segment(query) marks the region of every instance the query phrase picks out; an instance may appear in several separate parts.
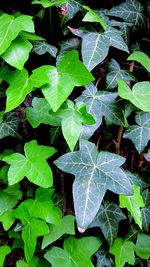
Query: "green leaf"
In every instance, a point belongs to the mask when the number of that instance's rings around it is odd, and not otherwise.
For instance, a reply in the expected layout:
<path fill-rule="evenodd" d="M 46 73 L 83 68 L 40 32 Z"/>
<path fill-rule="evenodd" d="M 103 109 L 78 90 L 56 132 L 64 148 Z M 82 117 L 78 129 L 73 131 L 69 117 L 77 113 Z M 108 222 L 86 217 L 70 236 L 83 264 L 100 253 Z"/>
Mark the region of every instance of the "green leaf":
<path fill-rule="evenodd" d="M 34 252 L 35 252 L 36 242 L 37 237 L 42 236 L 48 234 L 49 230 L 49 229 L 45 222 L 41 220 L 34 218 L 33 218 L 23 227 L 22 234 L 22 238 L 24 242 L 24 251 L 27 262 L 30 262 L 32 259 Z"/>
<path fill-rule="evenodd" d="M 150 113 L 140 112 L 138 112 L 135 118 L 137 125 L 135 125 L 129 126 L 129 127 L 125 132 L 123 136 L 123 137 L 131 140 L 135 146 L 139 153 L 140 153 L 143 151 L 147 144 L 150 139 Z"/>
<path fill-rule="evenodd" d="M 132 190 L 131 185 L 126 175 L 120 167 L 124 163 L 125 159 L 115 154 L 101 151 L 99 154 L 95 145 L 85 140 L 81 140 L 80 146 L 80 150 L 75 152 L 68 153 L 62 156 L 54 162 L 59 168 L 68 173 L 72 173 L 76 178 L 73 185 L 73 194 L 75 211 L 78 227 L 81 232 L 85 231 L 86 229 L 95 217 L 99 209 L 104 196 L 107 189 L 108 189 L 118 194 L 125 194 L 129 195 L 132 194 Z"/>
<path fill-rule="evenodd" d="M 109 243 L 111 246 L 113 243 L 114 239 L 118 238 L 117 237 L 118 230 L 120 221 L 126 219 L 126 217 L 118 206 L 114 203 L 105 202 L 103 206 L 102 204 L 94 220 L 91 224 L 90 227 L 100 227 L 106 239 Z"/>
<path fill-rule="evenodd" d="M 84 34 L 83 33 L 82 39 L 83 37 L 82 46 L 82 55 L 83 61 L 85 65 L 90 71 L 94 68 L 105 59 L 108 53 L 110 45 L 126 52 L 128 52 L 128 48 L 126 44 L 121 36 L 121 32 L 112 27 L 108 27 L 104 33 L 89 32 Z"/>
<path fill-rule="evenodd" d="M 121 18 L 125 20 L 125 21 L 133 24 L 134 25 L 140 26 L 144 24 L 145 18 L 143 14 L 142 15 L 143 7 L 143 6 L 139 1 L 135 0 L 128 0 L 124 2 L 116 6 L 115 6 L 106 13 L 108 15 L 115 17 Z"/>
<path fill-rule="evenodd" d="M 102 249 L 101 249 L 96 253 L 97 261 L 97 265 L 95 266 L 100 267 L 107 267 L 105 266 L 109 267 L 112 267 L 112 265 L 109 254 L 108 253 L 108 252 Z"/>
<path fill-rule="evenodd" d="M 24 66 L 24 65 L 27 60 L 29 56 L 29 54 L 32 48 L 32 44 L 27 40 L 19 36 L 13 41 L 12 42 L 9 48 L 2 54 L 2 58 L 10 65 L 20 70 L 22 70 Z"/>
<path fill-rule="evenodd" d="M 148 259 L 150 255 L 150 236 L 145 234 L 141 232 L 138 233 L 137 241 L 135 247 L 135 251 L 137 255 L 138 256 L 143 259 Z"/>
<path fill-rule="evenodd" d="M 95 22 L 100 23 L 100 24 L 103 28 L 105 31 L 107 27 L 107 25 L 106 21 L 102 18 L 101 18 L 99 13 L 93 10 L 87 6 L 83 6 L 84 9 L 88 11 L 84 17 L 82 21 L 89 22 Z"/>
<path fill-rule="evenodd" d="M 85 92 L 84 90 L 82 94 L 82 95 L 75 100 L 78 101 L 76 102 L 81 101 L 85 103 L 87 107 L 87 111 L 92 115 L 96 122 L 94 125 L 89 125 L 91 126 L 84 125 L 82 133 L 82 138 L 85 139 L 89 139 L 100 125 L 102 121 L 103 116 L 104 116 L 115 124 L 120 125 L 124 125 L 124 116 L 122 110 L 119 105 L 115 102 L 116 97 L 117 99 L 117 94 L 103 91 L 97 91 L 97 88 L 92 83 L 88 85 L 87 84 Z"/>
<path fill-rule="evenodd" d="M 33 50 L 36 54 L 41 55 L 46 54 L 44 53 L 49 53 L 51 56 L 56 57 L 58 50 L 57 48 L 52 45 L 49 44 L 45 42 L 35 41 L 33 45 Z"/>
<path fill-rule="evenodd" d="M 149 73 L 150 71 L 150 58 L 144 53 L 140 51 L 136 51 L 130 55 L 127 59 L 128 60 L 133 60 L 138 62 L 144 66 L 142 67 L 145 67 Z"/>
<path fill-rule="evenodd" d="M 149 232 L 150 228 L 150 219 L 149 221 L 150 215 L 150 193 L 148 189 L 147 189 L 142 192 L 142 196 L 144 200 L 145 206 L 142 210 L 141 213 L 142 211 L 142 226 L 144 230 L 144 231 Z"/>
<path fill-rule="evenodd" d="M 25 154 L 25 156 L 21 154 L 17 153 L 13 153 L 12 155 L 4 157 L 3 160 L 7 162 L 7 163 L 11 165 L 8 172 L 8 180 L 10 185 L 12 185 L 18 182 L 24 178 L 25 177 L 27 177 L 31 182 L 44 188 L 49 188 L 52 184 L 52 172 L 46 160 L 56 152 L 54 148 L 46 146 L 38 145 L 36 139 L 25 144 L 24 148 Z"/>
<path fill-rule="evenodd" d="M 135 79 L 128 71 L 121 69 L 119 64 L 118 63 L 115 59 L 111 59 L 111 61 L 109 63 L 108 68 L 108 72 L 106 77 L 107 89 L 112 89 L 116 87 L 117 87 L 117 79 L 121 79 L 125 81 L 134 81 Z"/>
<path fill-rule="evenodd" d="M 1 267 L 5 266 L 3 265 L 5 260 L 6 256 L 11 253 L 11 248 L 9 246 L 5 245 L 3 246 L 1 246 L 0 249 L 0 267 Z"/>
<path fill-rule="evenodd" d="M 101 242 L 98 238 L 94 237 L 86 237 L 79 239 L 73 238 L 75 237 L 71 237 L 67 239 L 65 239 L 63 249 L 57 247 L 53 247 L 52 249 L 45 253 L 44 257 L 52 264 L 52 267 L 60 267 L 64 266 L 73 267 L 77 266 L 80 267 L 92 267 L 94 266 L 90 260 L 91 256 L 95 253 L 101 244 Z"/>
<path fill-rule="evenodd" d="M 134 195 L 132 196 L 124 196 L 122 195 L 118 198 L 120 198 L 120 207 L 123 208 L 127 208 L 129 212 L 130 212 L 133 217 L 135 221 L 139 226 L 142 230 L 142 216 L 140 208 L 143 207 L 144 207 L 144 202 L 142 197 L 140 193 L 140 188 L 138 186 L 134 185 L 133 187 L 134 191 Z"/>
<path fill-rule="evenodd" d="M 16 114 L 10 113 L 9 113 L 5 115 L 3 115 L 3 112 L 0 112 L 0 116 L 1 114 L 3 119 L 0 123 L 0 139 L 1 139 L 7 136 L 17 137 L 20 138 L 20 136 L 17 131 L 18 129 L 19 123 L 19 119 L 14 115 Z"/>
<path fill-rule="evenodd" d="M 53 6 L 60 5 L 64 4 L 68 2 L 68 0 L 33 0 L 32 3 L 33 4 L 40 4 L 45 8 L 52 7 Z"/>
<path fill-rule="evenodd" d="M 80 9 L 81 9 L 82 5 L 79 0 L 75 1 L 77 0 L 68 0 L 63 6 L 65 10 L 65 16 L 62 17 L 62 24 L 63 24 L 72 19 Z"/>
<path fill-rule="evenodd" d="M 131 92 L 131 90 L 129 86 L 122 80 L 119 80 L 118 78 L 118 93 L 121 98 L 126 99 L 130 101 L 137 107 L 142 110 L 146 112 L 149 112 L 150 110 L 150 82 L 146 81 L 136 83 L 133 87 Z"/>
<path fill-rule="evenodd" d="M 40 258 L 34 257 L 33 257 L 31 261 L 28 263 L 27 263 L 23 260 L 18 260 L 16 263 L 16 267 L 38 267 L 39 259 Z"/>
<path fill-rule="evenodd" d="M 113 245 L 110 249 L 110 253 L 114 255 L 115 257 L 115 261 L 116 267 L 123 267 L 125 263 L 130 263 L 128 264 L 134 265 L 135 261 L 134 251 L 134 247 L 135 245 L 130 241 L 123 241 L 123 239 L 119 238 L 117 238 L 113 244 Z"/>
<path fill-rule="evenodd" d="M 51 108 L 48 102 L 44 98 L 40 98 L 34 97 L 33 101 L 32 102 L 32 107 L 26 108 L 25 113 L 26 111 L 27 119 L 34 129 L 35 128 L 37 127 L 42 123 L 55 126 L 59 126 L 60 124 L 60 120 L 52 111 L 51 113 Z"/>
<path fill-rule="evenodd" d="M 18 198 L 17 197 L 10 194 L 4 191 L 1 191 L 0 194 L 0 215 L 1 215 L 5 212 L 13 208 L 14 207 L 15 207 L 18 202 Z"/>
<path fill-rule="evenodd" d="M 42 91 L 46 99 L 49 103 L 51 107 L 54 112 L 58 110 L 58 109 L 61 105 L 67 98 L 72 91 L 75 86 L 82 86 L 92 81 L 94 78 L 89 72 L 84 65 L 78 58 L 78 52 L 74 50 L 65 54 L 64 56 L 58 64 L 57 68 L 54 67 L 50 69 L 49 76 L 49 84 L 43 86 Z"/>
<path fill-rule="evenodd" d="M 12 225 L 14 223 L 15 219 L 13 215 L 13 210 L 8 210 L 1 215 L 0 216 L 0 221 L 2 222 L 4 230 L 7 231 L 8 231 L 8 230 Z"/>
<path fill-rule="evenodd" d="M 10 85 L 7 89 L 6 92 L 7 97 L 6 106 L 6 112 L 8 112 L 19 106 L 24 100 L 27 94 L 29 94 L 32 90 L 32 85 L 28 77 L 28 73 L 27 70 L 23 69 L 23 70 L 20 71 L 20 70 L 13 71 L 10 75 L 8 79 L 8 81 Z"/>
<path fill-rule="evenodd" d="M 45 235 L 43 239 L 42 245 L 42 249 L 43 249 L 58 239 L 65 234 L 74 235 L 75 233 L 74 220 L 75 220 L 74 216 L 70 215 L 66 215 L 68 216 L 64 216 L 61 221 L 60 224 L 56 225 L 49 225 L 49 231 L 48 235 Z"/>

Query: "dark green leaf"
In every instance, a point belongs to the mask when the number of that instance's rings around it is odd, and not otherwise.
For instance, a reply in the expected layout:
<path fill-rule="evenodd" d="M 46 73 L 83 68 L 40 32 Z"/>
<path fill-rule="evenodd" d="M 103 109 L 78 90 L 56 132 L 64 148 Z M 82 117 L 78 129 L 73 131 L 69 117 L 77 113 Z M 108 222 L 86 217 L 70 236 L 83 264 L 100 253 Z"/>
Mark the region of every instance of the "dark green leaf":
<path fill-rule="evenodd" d="M 137 241 L 135 247 L 135 251 L 137 255 L 138 256 L 142 258 L 143 259 L 148 259 L 150 255 L 150 236 L 145 234 L 141 232 L 138 233 Z"/>
<path fill-rule="evenodd" d="M 33 51 L 39 55 L 42 55 L 46 53 L 49 53 L 51 56 L 56 57 L 58 50 L 57 48 L 52 45 L 49 44 L 45 42 L 35 41 L 33 47 Z"/>
<path fill-rule="evenodd" d="M 0 115 L 2 115 L 3 119 L 0 123 L 0 139 L 1 139 L 7 136 L 11 136 L 20 138 L 20 136 L 17 131 L 18 130 L 19 120 L 13 113 L 9 113 L 3 116 L 3 112 L 0 112 Z"/>
<path fill-rule="evenodd" d="M 112 267 L 112 265 L 110 257 L 108 252 L 102 249 L 100 249 L 96 254 L 97 259 L 97 263 L 96 267 Z"/>

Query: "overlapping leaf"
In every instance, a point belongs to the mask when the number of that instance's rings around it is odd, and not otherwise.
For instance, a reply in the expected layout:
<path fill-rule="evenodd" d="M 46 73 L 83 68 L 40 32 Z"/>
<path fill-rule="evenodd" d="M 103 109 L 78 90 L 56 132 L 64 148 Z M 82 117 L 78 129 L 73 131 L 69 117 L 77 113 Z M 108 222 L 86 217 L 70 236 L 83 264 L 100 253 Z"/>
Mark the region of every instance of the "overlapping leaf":
<path fill-rule="evenodd" d="M 97 265 L 95 266 L 100 267 L 107 267 L 105 266 L 109 267 L 112 267 L 112 265 L 110 257 L 108 252 L 102 249 L 101 249 L 96 253 L 97 261 Z"/>
<path fill-rule="evenodd" d="M 45 8 L 51 7 L 54 6 L 63 4 L 67 2 L 67 0 L 53 0 L 55 1 L 51 0 L 50 1 L 48 0 L 33 0 L 32 3 L 33 4 L 40 4 Z"/>
<path fill-rule="evenodd" d="M 111 246 L 113 243 L 114 239 L 116 239 L 118 231 L 119 223 L 122 220 L 126 219 L 126 217 L 118 206 L 114 203 L 105 202 L 103 206 L 102 204 L 94 220 L 91 224 L 90 227 L 100 227 L 106 239 L 109 243 Z"/>
<path fill-rule="evenodd" d="M 142 210 L 141 213 L 142 211 L 142 226 L 143 228 L 147 233 L 150 229 L 150 219 L 149 221 L 150 215 L 150 193 L 148 189 L 147 189 L 142 192 L 142 196 L 144 200 L 145 206 Z"/>
<path fill-rule="evenodd" d="M 100 14 L 96 11 L 92 9 L 87 6 L 83 6 L 84 8 L 84 9 L 88 11 L 85 16 L 84 15 L 83 21 L 88 22 L 94 22 L 101 23 L 99 24 L 103 27 L 104 31 L 107 27 L 107 24 L 105 20 L 101 17 L 100 18 Z"/>
<path fill-rule="evenodd" d="M 138 233 L 137 241 L 135 247 L 135 251 L 138 256 L 143 259 L 147 260 L 149 258 L 150 252 L 150 236 L 145 234 L 141 232 Z"/>
<path fill-rule="evenodd" d="M 4 262 L 7 255 L 11 253 L 11 249 L 8 245 L 4 245 L 0 247 L 0 266 L 3 267 L 4 266 Z"/>
<path fill-rule="evenodd" d="M 17 132 L 19 123 L 19 119 L 12 113 L 11 113 L 4 115 L 3 112 L 0 112 L 0 119 L 1 117 L 0 124 L 0 139 L 1 139 L 7 136 L 11 136 L 20 138 L 20 136 Z"/>
<path fill-rule="evenodd" d="M 122 111 L 120 107 L 115 101 L 116 97 L 117 99 L 117 94 L 103 91 L 97 91 L 97 88 L 92 84 L 86 85 L 86 89 L 79 98 L 76 99 L 76 101 L 81 101 L 85 103 L 87 107 L 87 111 L 91 114 L 92 114 L 96 122 L 94 125 L 89 125 L 91 126 L 84 125 L 83 131 L 82 134 L 82 138 L 87 139 L 91 137 L 95 131 L 100 125 L 102 121 L 102 117 L 104 116 L 109 120 L 118 125 L 124 125 L 124 116 Z"/>
<path fill-rule="evenodd" d="M 129 127 L 124 134 L 123 137 L 126 138 L 130 139 L 132 141 L 139 153 L 141 153 L 146 146 L 148 142 L 150 139 L 150 113 L 140 112 L 138 112 L 135 118 L 137 125 L 133 125 L 129 126 Z"/>
<path fill-rule="evenodd" d="M 55 164 L 61 169 L 66 172 L 74 174 L 76 178 L 73 185 L 73 192 L 75 212 L 79 231 L 84 231 L 94 219 L 100 207 L 101 202 L 107 189 L 108 189 L 118 194 L 125 194 L 129 195 L 132 194 L 132 190 L 131 185 L 126 175 L 120 167 L 124 162 L 124 158 L 115 154 L 107 152 L 103 152 L 98 153 L 94 144 L 84 140 L 81 140 L 80 146 L 80 150 L 76 152 L 67 153 L 55 161 Z"/>
<path fill-rule="evenodd" d="M 134 60 L 138 62 L 144 66 L 147 70 L 148 71 L 150 72 L 150 58 L 144 53 L 140 51 L 136 51 L 130 55 L 127 60 Z"/>
<path fill-rule="evenodd" d="M 38 146 L 37 141 L 33 140 L 25 144 L 24 148 L 25 154 L 25 156 L 19 153 L 14 153 L 10 156 L 6 156 L 2 159 L 5 161 L 9 164 L 11 165 L 8 172 L 8 180 L 10 185 L 12 185 L 18 182 L 24 178 L 25 177 L 26 177 L 33 183 L 42 187 L 46 188 L 51 186 L 53 182 L 52 179 L 52 172 L 46 160 L 56 152 L 54 148 L 46 146 L 39 145 Z"/>
<path fill-rule="evenodd" d="M 58 50 L 57 48 L 52 45 L 49 44 L 45 42 L 35 41 L 33 47 L 33 51 L 39 55 L 42 55 L 46 53 L 49 53 L 51 56 L 56 57 Z"/>
<path fill-rule="evenodd" d="M 63 17 L 62 18 L 62 23 L 65 23 L 74 17 L 74 16 L 81 8 L 82 7 L 79 0 L 68 0 L 63 6 L 65 10 L 65 13 Z"/>

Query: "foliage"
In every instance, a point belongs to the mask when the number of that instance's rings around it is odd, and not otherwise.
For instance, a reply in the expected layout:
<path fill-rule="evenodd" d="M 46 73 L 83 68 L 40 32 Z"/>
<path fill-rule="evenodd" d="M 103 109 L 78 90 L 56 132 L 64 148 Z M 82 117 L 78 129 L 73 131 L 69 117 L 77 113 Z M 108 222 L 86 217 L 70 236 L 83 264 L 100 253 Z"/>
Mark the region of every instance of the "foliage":
<path fill-rule="evenodd" d="M 135 0 L 99 1 L 79 0 L 25 0 L 21 2 L 16 0 L 11 3 L 1 0 L 0 9 L 0 144 L 0 230 L 1 237 L 0 246 L 0 267 L 6 266 L 27 267 L 76 267 L 99 267 L 148 266 L 150 254 L 150 178 L 150 90 L 149 73 L 150 69 L 149 46 L 149 1 Z"/>

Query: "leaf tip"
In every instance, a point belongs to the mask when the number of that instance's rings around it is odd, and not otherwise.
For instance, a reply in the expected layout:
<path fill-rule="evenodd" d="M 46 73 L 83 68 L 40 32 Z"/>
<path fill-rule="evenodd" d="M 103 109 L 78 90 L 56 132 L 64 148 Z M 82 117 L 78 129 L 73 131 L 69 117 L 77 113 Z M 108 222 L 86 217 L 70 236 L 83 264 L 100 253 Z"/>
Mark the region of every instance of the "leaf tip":
<path fill-rule="evenodd" d="M 85 228 L 78 226 L 77 228 L 80 233 L 84 233 L 85 232 L 87 228 Z"/>

